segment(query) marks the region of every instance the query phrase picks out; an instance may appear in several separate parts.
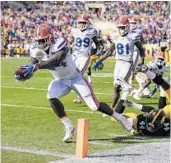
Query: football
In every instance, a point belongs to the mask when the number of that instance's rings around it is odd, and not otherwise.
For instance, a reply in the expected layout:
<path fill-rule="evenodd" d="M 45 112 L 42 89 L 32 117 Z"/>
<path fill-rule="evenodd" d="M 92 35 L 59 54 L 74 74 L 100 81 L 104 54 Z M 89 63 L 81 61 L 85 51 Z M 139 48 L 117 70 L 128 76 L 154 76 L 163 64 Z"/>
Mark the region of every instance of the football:
<path fill-rule="evenodd" d="M 30 78 L 33 74 L 28 71 L 26 67 L 22 66 L 20 66 L 20 68 L 19 66 L 15 72 L 14 77 L 15 75 L 16 80 L 20 81 L 24 81 Z"/>

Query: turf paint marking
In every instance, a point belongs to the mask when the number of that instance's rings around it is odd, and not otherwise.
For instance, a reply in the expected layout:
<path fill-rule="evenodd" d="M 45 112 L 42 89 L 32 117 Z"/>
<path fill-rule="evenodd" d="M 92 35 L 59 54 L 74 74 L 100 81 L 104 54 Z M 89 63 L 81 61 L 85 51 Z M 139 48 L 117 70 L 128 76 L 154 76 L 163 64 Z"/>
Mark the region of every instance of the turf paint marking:
<path fill-rule="evenodd" d="M 7 107 L 11 107 L 26 108 L 36 109 L 49 110 L 53 110 L 51 108 L 45 107 L 30 106 L 20 105 L 6 104 L 1 104 L 1 106 Z M 95 114 L 102 114 L 100 113 L 91 111 L 87 111 L 75 110 L 66 110 L 70 112 L 80 113 Z"/>
<path fill-rule="evenodd" d="M 74 156 L 72 155 L 67 154 L 63 153 L 51 152 L 50 151 L 38 150 L 24 149 L 16 147 L 5 146 L 1 146 L 1 149 L 4 150 L 12 151 L 26 153 L 30 153 L 38 155 L 50 156 L 54 156 L 58 157 L 69 158 Z"/>
<path fill-rule="evenodd" d="M 21 87 L 7 86 L 0 86 L 3 88 L 16 89 L 23 89 L 30 90 L 34 90 L 47 91 L 47 89 L 40 88 L 28 87 Z M 104 95 L 112 95 L 112 93 L 105 93 L 95 92 L 95 94 Z M 72 91 L 70 92 L 74 93 L 76 92 Z"/>

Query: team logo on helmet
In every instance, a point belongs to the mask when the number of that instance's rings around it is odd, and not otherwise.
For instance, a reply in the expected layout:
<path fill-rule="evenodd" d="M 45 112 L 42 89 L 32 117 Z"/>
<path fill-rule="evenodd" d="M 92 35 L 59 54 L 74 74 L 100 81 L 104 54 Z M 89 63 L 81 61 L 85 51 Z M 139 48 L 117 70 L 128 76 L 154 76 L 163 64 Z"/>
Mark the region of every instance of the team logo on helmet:
<path fill-rule="evenodd" d="M 89 24 L 89 20 L 87 16 L 86 15 L 82 15 L 78 17 L 77 23 L 77 27 L 82 31 L 86 29 L 87 27 L 88 29 Z"/>
<path fill-rule="evenodd" d="M 121 17 L 117 20 L 117 27 L 121 36 L 124 36 L 128 34 L 129 30 L 129 21 L 127 17 L 125 16 Z"/>
<path fill-rule="evenodd" d="M 35 40 L 36 40 L 38 44 L 38 48 L 42 50 L 46 50 L 50 47 L 51 43 L 52 34 L 52 30 L 51 26 L 46 24 L 44 24 L 40 25 L 37 29 L 37 36 Z"/>

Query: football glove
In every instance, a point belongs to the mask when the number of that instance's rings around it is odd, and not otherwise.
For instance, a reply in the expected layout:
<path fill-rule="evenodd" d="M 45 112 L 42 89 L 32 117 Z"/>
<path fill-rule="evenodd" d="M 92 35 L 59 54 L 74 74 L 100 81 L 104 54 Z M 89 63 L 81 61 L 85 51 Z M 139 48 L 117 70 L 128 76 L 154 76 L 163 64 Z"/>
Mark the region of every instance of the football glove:
<path fill-rule="evenodd" d="M 99 70 L 100 65 L 103 65 L 102 61 L 97 61 L 93 67 L 93 69 L 95 72 L 97 68 Z"/>
<path fill-rule="evenodd" d="M 15 72 L 15 76 L 16 80 L 20 81 L 24 81 L 30 79 L 35 71 L 37 70 L 37 66 L 34 64 L 28 64 L 24 65 L 18 68 L 19 69 Z"/>
<path fill-rule="evenodd" d="M 142 63 L 138 63 L 137 66 L 142 66 L 144 64 Z"/>

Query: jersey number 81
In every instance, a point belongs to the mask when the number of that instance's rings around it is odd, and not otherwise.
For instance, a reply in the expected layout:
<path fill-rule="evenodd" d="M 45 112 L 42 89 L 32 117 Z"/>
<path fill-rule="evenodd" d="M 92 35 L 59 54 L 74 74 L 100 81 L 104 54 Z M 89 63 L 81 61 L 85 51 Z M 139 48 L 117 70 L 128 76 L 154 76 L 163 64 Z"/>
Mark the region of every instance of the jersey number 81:
<path fill-rule="evenodd" d="M 129 44 L 123 45 L 122 43 L 118 43 L 117 46 L 117 52 L 120 56 L 121 55 L 125 54 L 125 51 L 127 55 L 129 55 L 129 51 L 130 49 Z"/>

